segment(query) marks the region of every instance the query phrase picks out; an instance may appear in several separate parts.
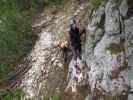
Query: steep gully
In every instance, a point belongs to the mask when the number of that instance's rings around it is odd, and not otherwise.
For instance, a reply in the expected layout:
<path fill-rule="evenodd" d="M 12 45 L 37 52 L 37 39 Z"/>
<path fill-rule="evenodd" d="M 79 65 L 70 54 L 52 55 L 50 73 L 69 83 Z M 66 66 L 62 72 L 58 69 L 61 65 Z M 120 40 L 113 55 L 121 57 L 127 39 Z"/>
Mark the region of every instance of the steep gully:
<path fill-rule="evenodd" d="M 38 20 L 37 21 L 33 26 L 35 28 L 40 29 L 41 26 L 41 33 L 39 34 L 39 38 L 29 56 L 28 55 L 28 60 L 29 58 L 30 62 L 28 66 L 32 66 L 31 67 L 24 76 L 24 78 L 20 86 L 22 87 L 26 95 L 24 98 L 25 99 L 30 99 L 35 100 L 42 99 L 46 96 L 52 97 L 53 96 L 60 96 L 63 94 L 67 84 L 67 74 L 68 70 L 66 62 L 64 62 L 64 52 L 59 48 L 54 46 L 58 40 L 63 37 L 63 38 L 67 38 L 67 30 L 64 30 L 64 22 L 65 22 L 74 15 L 73 13 L 81 14 L 80 17 L 84 16 L 84 10 L 88 8 L 87 7 L 88 5 L 84 3 L 85 4 L 80 5 L 80 7 L 76 6 L 78 4 L 74 4 L 74 2 L 72 2 L 71 6 L 70 4 L 70 9 L 68 9 L 64 12 L 58 12 L 57 15 L 51 15 L 53 14 L 46 15 L 50 12 L 45 11 L 47 12 L 47 14 L 43 13 L 40 15 L 42 19 Z M 71 52 L 70 55 L 71 57 Z"/>

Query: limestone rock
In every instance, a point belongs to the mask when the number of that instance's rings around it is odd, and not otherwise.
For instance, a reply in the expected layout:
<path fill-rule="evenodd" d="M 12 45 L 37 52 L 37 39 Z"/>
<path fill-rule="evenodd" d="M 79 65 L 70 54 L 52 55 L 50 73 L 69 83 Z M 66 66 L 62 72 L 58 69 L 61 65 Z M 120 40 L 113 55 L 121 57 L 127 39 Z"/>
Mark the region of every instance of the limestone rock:
<path fill-rule="evenodd" d="M 115 0 L 109 0 L 111 1 L 107 2 L 105 9 L 105 16 L 106 14 L 105 23 L 105 33 L 107 33 L 111 35 L 112 34 L 120 34 L 120 29 L 121 31 L 120 26 L 121 24 L 120 19 L 121 15 L 120 17 L 120 12 L 118 8 L 118 7 L 114 1 Z"/>
<path fill-rule="evenodd" d="M 120 5 L 119 10 L 120 8 L 120 12 L 123 17 L 126 17 L 127 15 L 128 9 L 128 5 L 127 0 L 123 0 Z"/>

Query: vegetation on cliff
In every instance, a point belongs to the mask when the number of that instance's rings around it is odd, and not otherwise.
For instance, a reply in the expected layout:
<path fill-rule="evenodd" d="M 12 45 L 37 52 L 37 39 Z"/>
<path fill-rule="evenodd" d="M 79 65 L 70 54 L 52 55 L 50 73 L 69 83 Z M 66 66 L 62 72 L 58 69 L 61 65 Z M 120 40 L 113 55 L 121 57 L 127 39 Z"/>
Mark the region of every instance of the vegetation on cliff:
<path fill-rule="evenodd" d="M 17 61 L 30 52 L 37 38 L 37 33 L 35 33 L 32 29 L 32 24 L 34 15 L 35 15 L 42 9 L 47 6 L 52 5 L 59 5 L 64 0 L 0 0 L 0 79 L 1 83 L 0 84 L 3 89 L 5 85 L 4 86 L 1 84 L 4 84 L 2 79 L 6 79 L 8 73 L 13 70 L 14 64 L 13 64 L 11 68 L 10 64 L 18 62 L 17 63 L 19 62 Z M 8 91 L 7 92 L 4 96 L 1 96 L 0 99 L 1 100 L 9 100 L 13 97 L 17 97 L 20 98 L 21 92 L 20 92 L 21 90 L 12 89 Z M 18 100 L 20 100 L 19 98 Z M 0 94 L 1 95 L 1 93 Z"/>

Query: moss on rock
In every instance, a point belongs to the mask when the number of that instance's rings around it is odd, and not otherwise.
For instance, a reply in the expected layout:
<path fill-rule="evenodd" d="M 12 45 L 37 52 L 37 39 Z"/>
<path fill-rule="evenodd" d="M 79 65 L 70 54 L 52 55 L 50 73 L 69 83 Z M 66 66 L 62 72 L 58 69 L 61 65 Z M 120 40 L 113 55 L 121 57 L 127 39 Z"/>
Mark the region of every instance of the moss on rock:
<path fill-rule="evenodd" d="M 109 45 L 106 49 L 109 51 L 110 51 L 111 54 L 116 54 L 122 52 L 123 49 L 121 45 L 119 44 L 113 43 Z"/>
<path fill-rule="evenodd" d="M 92 4 L 94 9 L 97 9 L 101 4 L 104 0 L 90 0 L 91 4 Z"/>

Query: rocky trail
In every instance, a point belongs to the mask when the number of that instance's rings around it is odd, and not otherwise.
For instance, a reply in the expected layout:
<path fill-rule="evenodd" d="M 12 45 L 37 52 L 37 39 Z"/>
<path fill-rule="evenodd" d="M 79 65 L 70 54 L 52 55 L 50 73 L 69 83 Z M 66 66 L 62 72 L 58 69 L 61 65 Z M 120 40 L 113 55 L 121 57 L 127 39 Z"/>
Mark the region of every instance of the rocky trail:
<path fill-rule="evenodd" d="M 67 80 L 68 64 L 65 63 L 63 57 L 64 59 L 64 56 L 63 51 L 59 48 L 54 48 L 53 46 L 56 41 L 60 40 L 60 38 L 67 38 L 67 29 L 65 29 L 64 25 L 67 20 L 75 15 L 75 13 L 78 14 L 82 14 L 80 15 L 79 16 L 79 20 L 81 19 L 80 17 L 84 16 L 85 12 L 83 10 L 87 8 L 88 4 L 82 3 L 84 4 L 77 6 L 78 5 L 73 2 L 72 3 L 69 10 L 67 7 L 64 7 L 63 11 L 56 12 L 58 13 L 56 14 L 49 14 L 52 13 L 46 10 L 38 16 L 36 17 L 39 17 L 35 22 L 32 29 L 39 30 L 41 29 L 41 33 L 39 34 L 39 38 L 34 48 L 31 53 L 28 57 L 29 60 L 30 58 L 30 62 L 28 66 L 32 66 L 24 76 L 24 78 L 22 81 L 21 86 L 26 94 L 26 97 L 24 98 L 31 98 L 35 100 L 36 100 L 39 98 L 45 98 L 42 96 L 50 96 L 48 97 L 55 96 L 61 96 L 62 93 L 64 93 L 65 88 L 67 84 Z M 72 2 L 67 2 L 70 4 Z"/>

